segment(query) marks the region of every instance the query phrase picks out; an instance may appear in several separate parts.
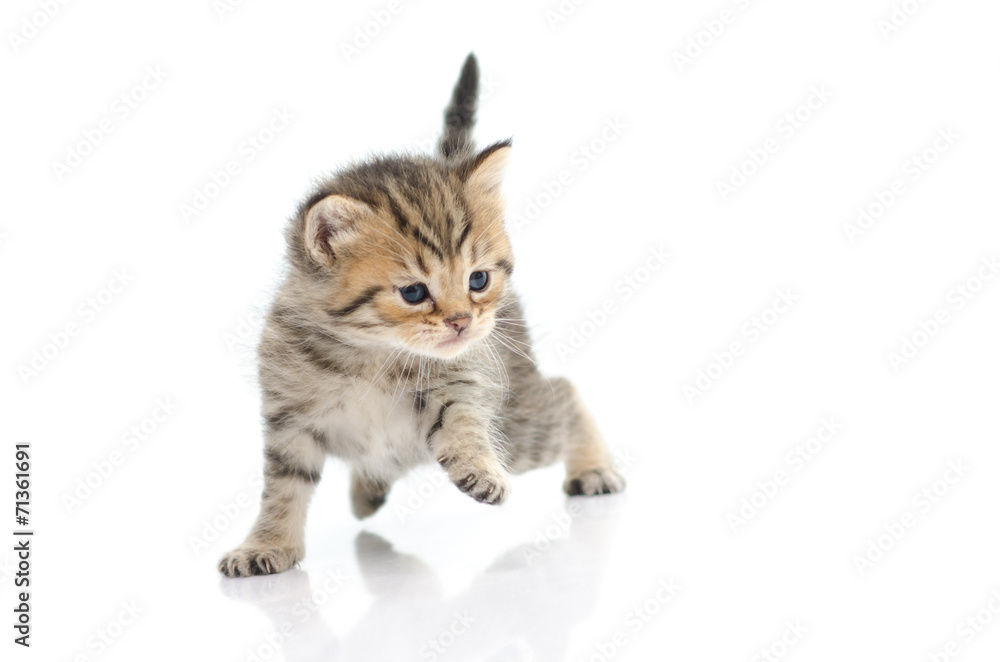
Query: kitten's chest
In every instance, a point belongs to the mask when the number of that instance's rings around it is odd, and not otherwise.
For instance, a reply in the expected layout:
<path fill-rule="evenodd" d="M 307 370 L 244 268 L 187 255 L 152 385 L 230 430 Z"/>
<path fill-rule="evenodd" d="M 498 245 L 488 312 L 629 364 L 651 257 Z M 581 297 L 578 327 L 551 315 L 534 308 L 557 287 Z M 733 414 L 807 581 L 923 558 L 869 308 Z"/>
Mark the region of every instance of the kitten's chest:
<path fill-rule="evenodd" d="M 428 461 L 431 453 L 422 436 L 427 401 L 410 390 L 399 388 L 395 393 L 363 383 L 345 383 L 332 392 L 328 404 L 318 416 L 316 427 L 325 433 L 331 452 L 346 459 L 360 460 L 367 463 L 406 468 Z"/>

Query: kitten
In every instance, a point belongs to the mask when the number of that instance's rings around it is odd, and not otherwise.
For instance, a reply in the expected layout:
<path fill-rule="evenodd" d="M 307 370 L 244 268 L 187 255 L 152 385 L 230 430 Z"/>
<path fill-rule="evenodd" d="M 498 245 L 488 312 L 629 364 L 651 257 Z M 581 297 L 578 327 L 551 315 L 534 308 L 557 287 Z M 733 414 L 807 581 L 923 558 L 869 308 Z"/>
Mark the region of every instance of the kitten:
<path fill-rule="evenodd" d="M 353 513 L 360 519 L 372 515 L 384 502 L 393 482 L 417 465 L 436 461 L 460 490 L 480 502 L 500 505 L 509 494 L 509 476 L 561 460 L 566 464 L 565 492 L 575 496 L 617 492 L 625 486 L 593 421 L 568 380 L 544 378 L 534 364 L 522 311 L 510 283 L 514 261 L 505 229 L 500 187 L 511 144 L 507 139 L 475 152 L 470 138 L 478 95 L 478 66 L 472 54 L 465 63 L 447 111 L 438 156 L 386 156 L 351 166 L 323 183 L 300 207 L 286 230 L 288 269 L 267 317 L 258 351 L 265 426 L 265 479 L 260 514 L 243 544 L 223 557 L 218 568 L 229 577 L 286 571 L 303 558 L 306 511 L 328 454 L 342 458 L 351 467 L 350 494 Z"/>

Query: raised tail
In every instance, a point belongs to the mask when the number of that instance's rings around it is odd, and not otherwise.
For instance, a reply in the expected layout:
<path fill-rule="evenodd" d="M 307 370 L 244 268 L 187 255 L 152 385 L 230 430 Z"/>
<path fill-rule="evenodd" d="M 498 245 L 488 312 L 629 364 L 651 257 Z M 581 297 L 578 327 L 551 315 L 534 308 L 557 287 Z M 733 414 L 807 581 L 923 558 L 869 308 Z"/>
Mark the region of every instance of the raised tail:
<path fill-rule="evenodd" d="M 471 52 L 465 61 L 459 78 L 454 88 L 451 100 L 444 114 L 444 131 L 438 146 L 440 154 L 446 159 L 453 159 L 470 153 L 473 147 L 471 132 L 474 125 L 478 99 L 479 70 L 475 56 Z"/>

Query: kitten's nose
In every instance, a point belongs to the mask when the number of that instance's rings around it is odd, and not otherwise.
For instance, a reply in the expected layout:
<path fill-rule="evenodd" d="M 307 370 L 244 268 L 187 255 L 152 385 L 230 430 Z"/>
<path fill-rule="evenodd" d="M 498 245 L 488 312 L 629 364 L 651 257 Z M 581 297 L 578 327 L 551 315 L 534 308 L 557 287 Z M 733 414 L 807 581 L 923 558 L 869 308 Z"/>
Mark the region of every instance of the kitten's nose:
<path fill-rule="evenodd" d="M 444 320 L 446 324 L 455 330 L 459 334 L 463 332 L 468 327 L 471 322 L 471 315 L 468 313 L 458 313 Z"/>

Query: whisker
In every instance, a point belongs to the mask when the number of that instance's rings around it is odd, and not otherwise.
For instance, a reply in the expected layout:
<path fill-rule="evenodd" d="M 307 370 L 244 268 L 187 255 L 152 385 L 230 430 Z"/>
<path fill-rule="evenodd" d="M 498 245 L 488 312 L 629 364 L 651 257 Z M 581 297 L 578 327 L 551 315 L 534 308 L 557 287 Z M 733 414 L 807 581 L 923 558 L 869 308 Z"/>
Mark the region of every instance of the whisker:
<path fill-rule="evenodd" d="M 524 358 L 530 362 L 537 368 L 537 363 L 527 354 L 522 350 L 508 343 L 508 342 L 513 340 L 505 336 L 501 333 L 497 333 L 496 336 L 497 341 L 504 345 L 507 349 Z"/>
<path fill-rule="evenodd" d="M 514 340 L 504 335 L 502 332 L 497 331 L 495 335 L 496 340 L 502 344 L 508 349 L 526 359 L 537 369 L 539 368 L 536 362 L 528 355 L 519 349 L 506 343 L 504 339 L 509 340 Z M 540 375 L 550 387 L 550 391 L 554 392 L 554 388 L 548 376 L 547 376 L 539 370 Z"/>
<path fill-rule="evenodd" d="M 361 398 L 365 398 L 377 384 L 383 373 L 388 371 L 390 364 L 394 357 L 398 357 L 405 349 L 401 347 L 399 348 L 394 348 L 390 353 L 372 380 L 371 384 L 368 389 Z"/>

